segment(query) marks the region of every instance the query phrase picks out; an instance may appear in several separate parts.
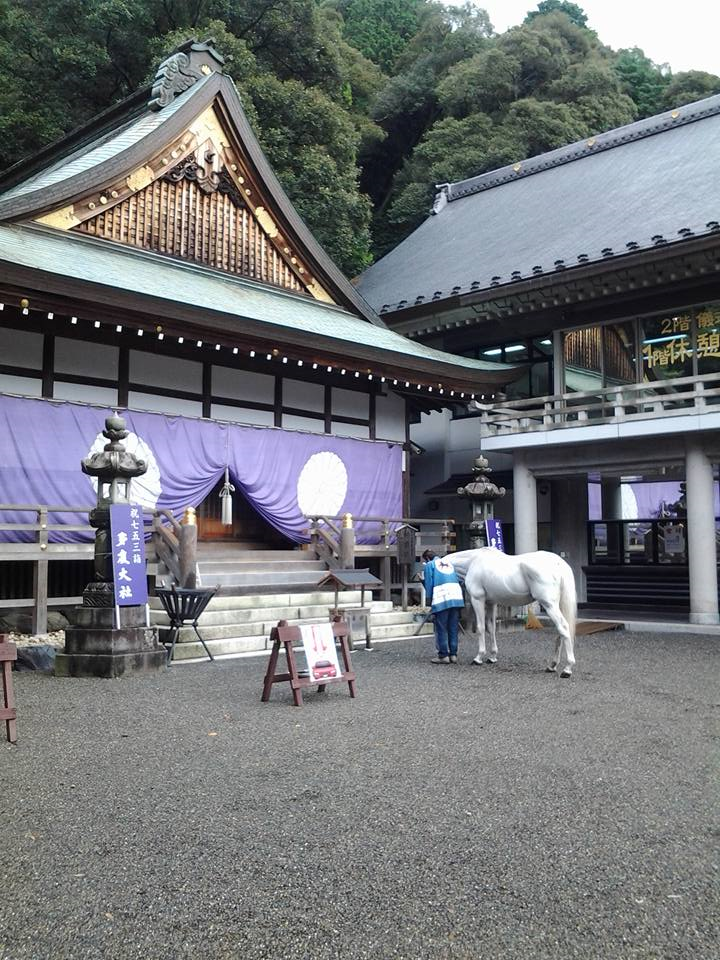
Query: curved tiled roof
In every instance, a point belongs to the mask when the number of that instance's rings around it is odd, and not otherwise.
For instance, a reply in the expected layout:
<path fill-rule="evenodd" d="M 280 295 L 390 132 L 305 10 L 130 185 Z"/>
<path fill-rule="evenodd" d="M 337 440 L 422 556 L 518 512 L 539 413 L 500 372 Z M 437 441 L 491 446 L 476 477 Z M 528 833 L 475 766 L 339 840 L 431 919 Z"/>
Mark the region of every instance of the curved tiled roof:
<path fill-rule="evenodd" d="M 480 385 L 508 383 L 518 372 L 504 364 L 452 355 L 412 341 L 385 327 L 376 327 L 339 306 L 297 296 L 288 291 L 154 253 L 95 238 L 33 226 L 0 224 L 0 282 L 17 282 L 17 269 L 32 270 L 42 283 L 42 290 L 49 291 L 58 280 L 72 281 L 94 291 L 110 291 L 146 298 L 147 311 L 169 312 L 170 316 L 184 307 L 208 318 L 224 318 L 233 337 L 243 339 L 251 332 L 301 342 L 307 335 L 322 338 L 328 351 L 335 351 L 349 359 L 374 356 L 377 362 L 391 365 L 413 377 L 422 372 L 431 379 L 456 379 Z M 120 303 L 115 294 L 111 301 Z"/>
<path fill-rule="evenodd" d="M 441 186 L 432 215 L 402 243 L 362 275 L 356 288 L 376 310 L 386 313 L 463 294 L 469 294 L 670 243 L 720 230 L 720 192 L 716 169 L 720 154 L 720 99 L 718 95 L 467 180 Z"/>

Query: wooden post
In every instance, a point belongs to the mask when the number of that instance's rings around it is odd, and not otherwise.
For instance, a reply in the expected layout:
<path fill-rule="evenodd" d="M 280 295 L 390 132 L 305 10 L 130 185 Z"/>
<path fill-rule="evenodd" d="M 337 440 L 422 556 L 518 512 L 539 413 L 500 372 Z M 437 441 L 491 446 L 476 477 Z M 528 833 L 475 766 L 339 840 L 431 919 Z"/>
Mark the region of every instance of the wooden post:
<path fill-rule="evenodd" d="M 11 743 L 15 743 L 17 739 L 16 712 L 11 670 L 13 661 L 17 659 L 17 647 L 6 639 L 7 635 L 0 633 L 0 670 L 2 674 L 2 682 L 3 698 L 0 704 L 0 719 L 5 721 L 7 740 Z"/>
<path fill-rule="evenodd" d="M 443 522 L 441 530 L 441 537 L 443 548 L 443 555 L 447 555 L 450 551 L 451 541 L 449 524 L 454 521 L 448 521 L 446 518 Z"/>
<path fill-rule="evenodd" d="M 197 534 L 196 512 L 194 508 L 187 506 L 182 522 L 179 539 L 180 587 L 194 589 L 196 584 Z"/>
<path fill-rule="evenodd" d="M 340 561 L 342 569 L 355 569 L 355 531 L 352 524 L 352 516 L 349 512 L 343 515 L 343 525 L 340 535 Z"/>
<path fill-rule="evenodd" d="M 392 558 L 389 554 L 382 558 L 382 579 L 383 583 L 382 590 L 382 599 L 385 601 L 391 600 L 392 574 Z"/>
<path fill-rule="evenodd" d="M 47 508 L 41 506 L 37 512 L 39 529 L 37 538 L 39 550 L 45 555 L 35 561 L 33 571 L 33 594 L 34 602 L 32 618 L 32 630 L 35 635 L 47 633 L 48 591 L 48 561 L 47 557 L 48 541 L 48 517 Z"/>

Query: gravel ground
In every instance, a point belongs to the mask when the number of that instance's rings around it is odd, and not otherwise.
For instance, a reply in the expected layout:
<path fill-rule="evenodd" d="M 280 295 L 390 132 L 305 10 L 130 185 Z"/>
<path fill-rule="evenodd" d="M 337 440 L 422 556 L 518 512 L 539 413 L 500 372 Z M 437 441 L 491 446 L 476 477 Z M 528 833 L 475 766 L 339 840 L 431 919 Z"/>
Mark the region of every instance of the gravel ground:
<path fill-rule="evenodd" d="M 718 640 L 710 637 L 606 633 L 580 638 L 576 676 L 566 681 L 540 672 L 551 638 L 523 632 L 500 636 L 500 663 L 474 668 L 466 645 L 458 666 L 432 666 L 428 639 L 387 644 L 371 654 L 357 651 L 358 697 L 354 702 L 340 684 L 307 696 L 303 709 L 293 709 L 287 685 L 276 686 L 270 704 L 259 703 L 265 658 L 177 666 L 159 676 L 124 681 L 61 680 L 34 674 L 15 674 L 20 740 L 16 748 L 0 741 L 0 959 L 5 960 L 253 960 L 257 958 L 390 958 L 683 960 L 716 960 L 720 956 L 718 819 Z"/>

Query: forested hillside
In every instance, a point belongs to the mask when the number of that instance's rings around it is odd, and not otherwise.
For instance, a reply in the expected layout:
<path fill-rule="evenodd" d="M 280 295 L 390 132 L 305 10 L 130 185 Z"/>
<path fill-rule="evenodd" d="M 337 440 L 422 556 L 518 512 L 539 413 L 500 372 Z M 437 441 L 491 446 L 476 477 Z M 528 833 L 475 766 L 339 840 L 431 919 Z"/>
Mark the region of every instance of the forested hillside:
<path fill-rule="evenodd" d="M 543 0 L 518 27 L 496 35 L 485 11 L 470 4 L 454 7 L 430 0 L 0 0 L 0 167 L 4 169 L 62 135 L 149 80 L 158 61 L 186 36 L 213 36 L 242 95 L 245 108 L 282 183 L 313 231 L 350 276 L 399 241 L 427 215 L 436 183 L 463 178 L 720 91 L 720 78 L 698 70 L 676 74 L 648 59 L 640 49 L 613 51 L 589 28 L 581 7 L 562 0 Z"/>

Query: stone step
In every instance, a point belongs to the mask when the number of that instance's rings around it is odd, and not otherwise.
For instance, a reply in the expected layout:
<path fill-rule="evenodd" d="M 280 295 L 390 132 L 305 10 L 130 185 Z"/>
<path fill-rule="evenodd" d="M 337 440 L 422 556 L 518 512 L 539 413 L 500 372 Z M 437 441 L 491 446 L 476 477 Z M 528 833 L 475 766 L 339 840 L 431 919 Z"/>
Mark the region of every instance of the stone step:
<path fill-rule="evenodd" d="M 246 640 L 253 639 L 256 645 L 252 647 L 246 647 L 244 643 L 238 653 L 246 649 L 264 650 L 269 640 L 271 629 L 277 625 L 277 619 L 264 621 L 254 620 L 244 623 L 206 624 L 200 623 L 198 628 L 205 642 L 227 640 Z M 370 628 L 372 639 L 382 640 L 391 637 L 412 637 L 420 628 L 420 623 L 410 613 L 405 613 L 402 620 L 397 618 L 394 623 L 377 624 L 371 615 Z M 198 642 L 192 626 L 181 627 L 178 636 L 178 647 L 183 647 Z M 327 612 L 324 616 L 295 618 L 286 617 L 289 626 L 298 626 L 309 623 L 327 623 Z M 168 626 L 159 624 L 161 637 L 165 639 L 170 631 Z M 432 624 L 428 623 L 423 625 L 421 634 L 432 633 Z"/>
<path fill-rule="evenodd" d="M 304 618 L 309 619 L 327 619 L 332 605 L 299 605 L 290 606 L 238 609 L 234 608 L 222 609 L 218 607 L 208 608 L 201 616 L 199 623 L 202 628 L 219 625 L 276 622 L 282 619 L 293 620 Z M 374 601 L 370 607 L 374 620 L 378 617 L 397 616 L 392 614 L 392 601 Z M 165 626 L 169 625 L 169 619 L 163 610 L 153 609 L 151 611 L 151 622 L 156 625 Z M 346 609 L 359 609 L 359 602 L 344 605 Z"/>
<path fill-rule="evenodd" d="M 315 591 L 299 594 L 277 591 L 276 593 L 260 594 L 246 594 L 238 595 L 224 594 L 213 597 L 207 607 L 208 611 L 220 609 L 256 609 L 270 607 L 291 607 L 299 604 L 312 605 L 334 606 L 335 596 L 334 591 Z M 361 598 L 361 591 L 343 591 L 338 594 L 338 603 L 340 607 L 346 605 L 359 603 Z M 149 601 L 151 610 L 162 610 L 161 601 L 156 597 L 150 597 Z M 366 593 L 366 601 L 370 594 Z"/>
<path fill-rule="evenodd" d="M 212 623 L 199 622 L 198 628 L 205 641 L 255 636 L 269 637 L 271 631 L 277 624 L 279 619 L 285 619 L 290 626 L 305 624 L 329 622 L 327 609 L 322 615 L 315 617 L 303 616 L 276 618 L 261 620 L 254 619 L 246 622 Z M 371 632 L 373 637 L 395 636 L 394 631 L 399 631 L 398 635 L 411 635 L 420 623 L 406 620 L 377 625 L 371 614 Z M 178 635 L 178 644 L 197 640 L 192 625 L 186 625 L 181 628 Z M 170 630 L 167 621 L 163 624 L 158 624 L 162 638 L 166 637 Z M 410 633 L 404 632 L 407 627 Z"/>
<path fill-rule="evenodd" d="M 204 561 L 199 561 L 197 565 L 199 574 L 203 579 L 217 574 L 226 575 L 230 574 L 263 573 L 270 573 L 279 575 L 285 572 L 310 571 L 318 571 L 327 572 L 327 566 L 323 561 L 305 558 L 302 554 L 298 554 L 298 559 L 276 560 L 262 560 L 256 561 L 247 559 L 245 553 L 242 560 L 232 559 L 215 559 Z"/>
<path fill-rule="evenodd" d="M 216 656 L 265 651 L 270 649 L 269 634 L 211 639 L 202 631 L 210 651 Z M 415 635 L 421 624 L 414 622 L 373 628 L 372 635 L 374 640 L 406 639 Z M 178 642 L 174 652 L 174 660 L 178 661 L 206 657 L 203 647 L 194 637 L 192 641 Z M 433 630 L 432 624 L 428 623 L 423 626 L 418 638 L 432 636 Z"/>
<path fill-rule="evenodd" d="M 255 587 L 275 587 L 278 591 L 287 585 L 302 586 L 312 590 L 319 582 L 325 572 L 321 570 L 300 570 L 256 572 L 240 572 L 233 570 L 219 573 L 215 572 L 204 574 L 200 571 L 200 583 L 204 586 L 212 587 L 218 585 L 222 586 Z"/>
<path fill-rule="evenodd" d="M 237 548 L 233 545 L 221 545 L 200 542 L 197 546 L 197 561 L 203 563 L 219 560 L 262 561 L 305 559 L 316 559 L 314 551 L 297 549 L 284 550 Z"/>

